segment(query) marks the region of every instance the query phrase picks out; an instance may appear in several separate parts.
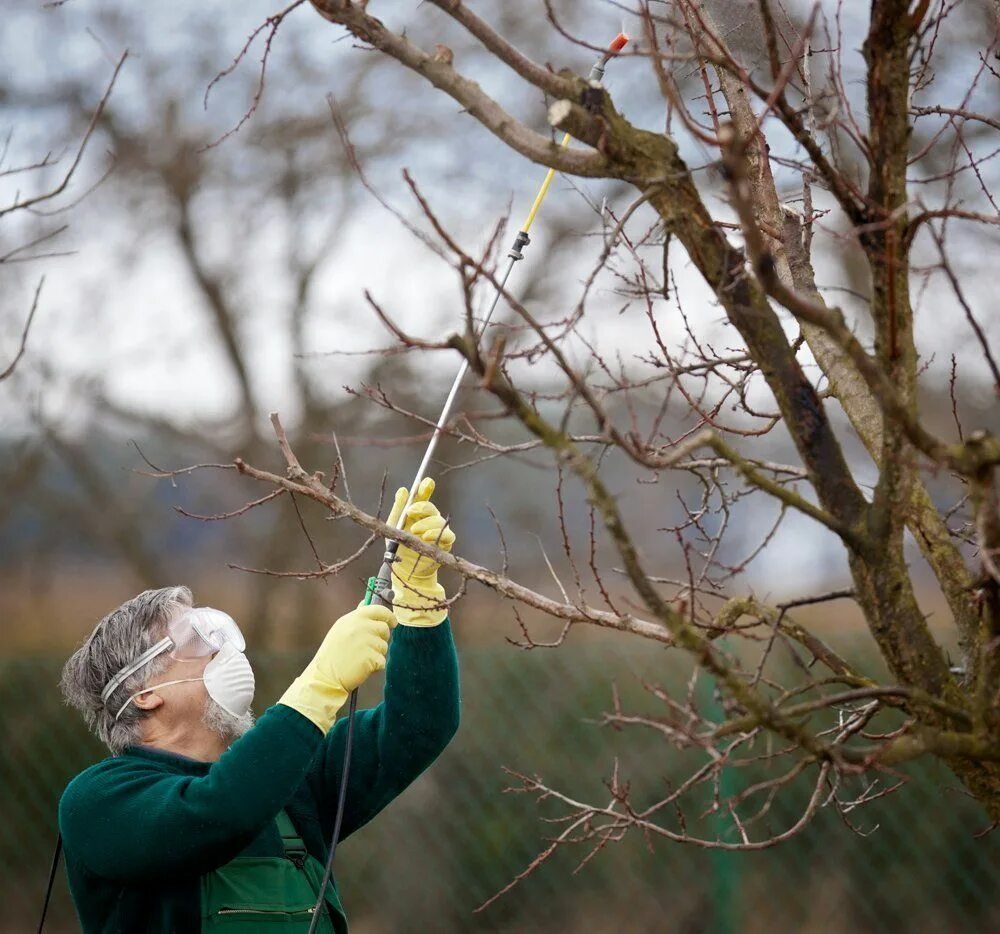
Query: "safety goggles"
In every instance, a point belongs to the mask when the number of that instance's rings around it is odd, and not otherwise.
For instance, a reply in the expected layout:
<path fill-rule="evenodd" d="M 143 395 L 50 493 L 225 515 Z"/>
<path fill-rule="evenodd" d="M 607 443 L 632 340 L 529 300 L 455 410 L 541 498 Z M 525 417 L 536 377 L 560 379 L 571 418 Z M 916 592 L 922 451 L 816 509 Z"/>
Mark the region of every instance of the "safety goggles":
<path fill-rule="evenodd" d="M 167 636 L 144 652 L 128 665 L 117 672 L 104 688 L 101 695 L 102 702 L 106 704 L 111 695 L 124 681 L 165 652 L 169 652 L 171 657 L 178 660 L 192 660 L 216 654 L 226 643 L 231 643 L 241 652 L 245 650 L 246 645 L 244 637 L 233 618 L 219 610 L 208 607 L 190 608 L 170 621 L 167 626 Z"/>

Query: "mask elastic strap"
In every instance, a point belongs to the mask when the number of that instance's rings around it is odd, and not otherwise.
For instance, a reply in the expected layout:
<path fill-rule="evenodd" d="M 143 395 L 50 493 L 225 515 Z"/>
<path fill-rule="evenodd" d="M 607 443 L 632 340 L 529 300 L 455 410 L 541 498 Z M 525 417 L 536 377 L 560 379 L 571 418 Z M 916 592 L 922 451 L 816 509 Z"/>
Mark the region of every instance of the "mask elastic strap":
<path fill-rule="evenodd" d="M 173 640 L 168 637 L 160 641 L 144 652 L 129 665 L 119 671 L 108 683 L 103 690 L 101 696 L 102 703 L 106 704 L 112 693 L 128 678 L 163 652 L 173 647 Z"/>
<path fill-rule="evenodd" d="M 163 687 L 184 683 L 201 681 L 205 678 L 188 678 L 186 679 L 179 679 L 161 683 L 145 689 L 133 695 L 124 703 L 115 716 L 116 721 L 119 719 L 123 712 L 135 698 Z"/>

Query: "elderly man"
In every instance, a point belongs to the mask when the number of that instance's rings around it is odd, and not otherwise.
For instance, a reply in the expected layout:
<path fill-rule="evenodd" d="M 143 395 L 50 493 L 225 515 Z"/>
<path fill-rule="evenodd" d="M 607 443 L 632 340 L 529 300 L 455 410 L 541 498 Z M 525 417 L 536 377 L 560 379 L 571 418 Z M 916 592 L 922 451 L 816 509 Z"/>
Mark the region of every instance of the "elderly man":
<path fill-rule="evenodd" d="M 255 723 L 250 710 L 254 681 L 238 626 L 222 611 L 193 607 L 191 592 L 182 586 L 144 592 L 105 617 L 64 668 L 63 691 L 113 753 L 79 775 L 67 787 L 58 809 L 70 886 L 84 932 L 306 932 L 311 920 L 334 822 L 345 748 L 346 721 L 333 722 L 351 692 L 376 671 L 386 668 L 384 699 L 377 707 L 357 713 L 341 839 L 368 822 L 436 759 L 457 729 L 459 714 L 457 659 L 434 562 L 401 547 L 394 570 L 395 608 L 359 607 L 336 620 L 307 668 Z M 430 500 L 434 481 L 423 481 L 403 527 L 448 551 L 455 537 Z M 331 885 L 316 930 L 343 933 L 348 926 L 335 885 Z M 399 490 L 390 522 L 406 504 L 407 490 Z"/>

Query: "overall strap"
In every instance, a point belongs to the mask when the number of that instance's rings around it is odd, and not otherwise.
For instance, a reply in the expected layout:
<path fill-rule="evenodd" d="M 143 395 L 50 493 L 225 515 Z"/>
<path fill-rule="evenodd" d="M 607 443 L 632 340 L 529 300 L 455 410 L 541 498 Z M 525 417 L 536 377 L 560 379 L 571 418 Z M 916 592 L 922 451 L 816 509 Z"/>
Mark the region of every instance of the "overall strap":
<path fill-rule="evenodd" d="M 40 919 L 38 927 L 39 934 L 43 931 L 52 892 L 62 850 L 62 840 L 61 833 L 58 833 L 52 860 Z"/>
<path fill-rule="evenodd" d="M 289 858 L 296 862 L 302 861 L 308 856 L 308 852 L 300 836 L 294 826 L 287 812 L 283 808 L 276 817 L 277 824 L 285 854 Z"/>

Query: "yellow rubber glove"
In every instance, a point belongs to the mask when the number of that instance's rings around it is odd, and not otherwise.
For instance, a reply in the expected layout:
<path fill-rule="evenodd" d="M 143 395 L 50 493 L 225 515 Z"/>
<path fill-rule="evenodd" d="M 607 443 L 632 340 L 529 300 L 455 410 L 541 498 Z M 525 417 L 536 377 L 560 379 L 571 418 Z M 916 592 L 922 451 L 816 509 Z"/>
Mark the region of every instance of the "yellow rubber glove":
<path fill-rule="evenodd" d="M 393 569 L 394 612 L 399 623 L 406 626 L 429 627 L 439 625 L 447 616 L 447 609 L 441 605 L 445 599 L 445 590 L 437 581 L 438 562 L 401 545 Z M 418 488 L 414 501 L 407 510 L 403 528 L 428 543 L 450 552 L 456 536 L 430 499 L 435 489 L 434 479 L 425 478 Z M 399 488 L 387 523 L 394 526 L 408 498 L 408 488 Z"/>
<path fill-rule="evenodd" d="M 388 607 L 374 606 L 361 606 L 338 619 L 330 629 L 312 660 L 286 691 L 278 702 L 295 709 L 313 722 L 326 734 L 352 690 L 360 686 L 372 673 L 385 669 L 390 631 L 397 623 Z"/>

